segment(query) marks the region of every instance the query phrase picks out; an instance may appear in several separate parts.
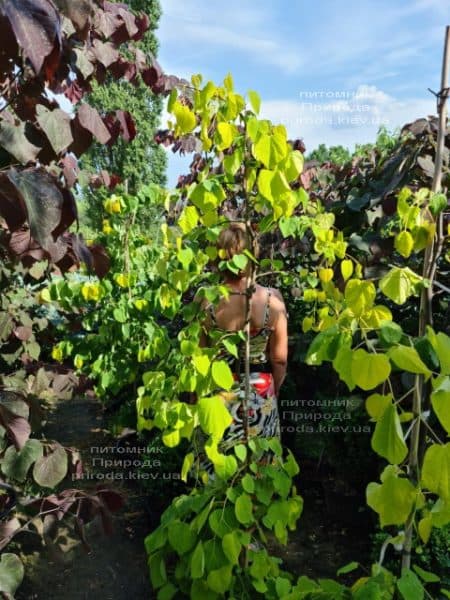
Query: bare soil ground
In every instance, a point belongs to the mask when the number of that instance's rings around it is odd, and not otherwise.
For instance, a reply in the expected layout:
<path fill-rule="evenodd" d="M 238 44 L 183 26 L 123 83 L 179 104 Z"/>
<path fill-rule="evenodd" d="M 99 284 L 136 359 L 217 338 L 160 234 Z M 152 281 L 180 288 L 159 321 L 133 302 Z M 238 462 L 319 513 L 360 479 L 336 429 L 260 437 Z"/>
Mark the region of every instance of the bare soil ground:
<path fill-rule="evenodd" d="M 16 595 L 17 600 L 142 600 L 151 598 L 144 542 L 145 535 L 151 530 L 145 497 L 131 484 L 122 481 L 116 484 L 127 500 L 120 512 L 114 514 L 114 533 L 107 537 L 98 522 L 94 521 L 87 528 L 87 538 L 92 550 L 88 553 L 81 541 L 68 530 L 63 528 L 57 540 L 65 552 L 55 552 L 53 548 L 44 545 L 34 546 L 34 541 L 24 540 L 25 580 Z M 57 439 L 62 445 L 75 447 L 80 450 L 87 469 L 92 472 L 92 447 L 111 445 L 111 437 L 105 428 L 105 419 L 101 405 L 90 397 L 62 400 L 55 403 L 45 430 L 45 435 L 50 439 Z M 98 481 L 71 482 L 71 487 L 94 488 Z"/>
<path fill-rule="evenodd" d="M 98 522 L 93 522 L 87 529 L 87 538 L 92 550 L 88 553 L 81 542 L 64 526 L 57 540 L 65 552 L 55 552 L 53 548 L 43 545 L 28 537 L 22 539 L 22 555 L 26 568 L 25 580 L 16 595 L 17 600 L 150 600 L 156 597 L 150 589 L 144 544 L 144 537 L 153 529 L 162 498 L 150 498 L 136 483 L 125 480 L 114 484 L 126 497 L 126 506 L 114 515 L 114 534 L 106 537 Z M 368 564 L 368 524 L 358 520 L 358 499 L 326 495 L 325 490 L 329 488 L 329 482 L 323 483 L 321 474 L 306 466 L 301 471 L 298 489 L 305 501 L 304 512 L 299 522 L 297 531 L 290 533 L 288 545 L 284 547 L 273 543 L 272 548 L 283 560 L 287 569 L 297 575 L 303 574 L 313 578 L 334 577 L 338 568 L 353 560 Z M 87 470 L 94 472 L 92 448 L 111 445 L 114 441 L 106 428 L 106 420 L 100 403 L 89 397 L 55 402 L 45 429 L 45 435 L 50 439 L 56 439 L 64 445 L 80 449 Z M 98 481 L 73 482 L 70 487 L 94 488 Z"/>

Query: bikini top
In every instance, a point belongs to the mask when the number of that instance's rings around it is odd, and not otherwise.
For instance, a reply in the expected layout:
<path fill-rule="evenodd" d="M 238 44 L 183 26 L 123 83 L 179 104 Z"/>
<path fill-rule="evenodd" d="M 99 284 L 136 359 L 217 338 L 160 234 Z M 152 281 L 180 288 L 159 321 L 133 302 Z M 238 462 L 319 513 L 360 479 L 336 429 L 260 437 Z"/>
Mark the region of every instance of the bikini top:
<path fill-rule="evenodd" d="M 263 323 L 262 327 L 258 329 L 252 328 L 250 331 L 250 363 L 254 365 L 269 364 L 268 348 L 268 344 L 272 329 L 268 326 L 270 315 L 270 299 L 272 292 L 268 288 L 263 318 Z M 227 330 L 220 327 L 217 324 L 214 305 L 210 303 L 206 308 L 209 312 L 211 319 L 214 324 L 214 329 L 224 332 L 229 333 L 235 332 L 235 330 Z M 244 349 L 242 346 L 239 351 L 239 355 L 242 361 L 244 357 Z M 241 292 L 230 292 L 231 295 L 241 295 Z M 235 360 L 233 356 L 230 360 Z"/>

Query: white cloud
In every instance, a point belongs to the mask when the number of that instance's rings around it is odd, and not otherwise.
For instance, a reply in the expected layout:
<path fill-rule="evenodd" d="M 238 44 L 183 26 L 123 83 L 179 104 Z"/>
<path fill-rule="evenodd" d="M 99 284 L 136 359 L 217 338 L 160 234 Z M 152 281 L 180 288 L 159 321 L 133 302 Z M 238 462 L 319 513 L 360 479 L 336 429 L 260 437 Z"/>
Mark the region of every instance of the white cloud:
<path fill-rule="evenodd" d="M 434 101 L 414 98 L 406 100 L 397 100 L 374 86 L 359 86 L 352 97 L 347 99 L 334 98 L 305 98 L 299 101 L 279 100 L 263 102 L 260 116 L 285 125 L 291 138 L 303 138 L 308 151 L 312 150 L 320 144 L 337 145 L 353 148 L 355 144 L 374 141 L 379 127 L 384 124 L 391 131 L 407 123 L 435 112 Z"/>

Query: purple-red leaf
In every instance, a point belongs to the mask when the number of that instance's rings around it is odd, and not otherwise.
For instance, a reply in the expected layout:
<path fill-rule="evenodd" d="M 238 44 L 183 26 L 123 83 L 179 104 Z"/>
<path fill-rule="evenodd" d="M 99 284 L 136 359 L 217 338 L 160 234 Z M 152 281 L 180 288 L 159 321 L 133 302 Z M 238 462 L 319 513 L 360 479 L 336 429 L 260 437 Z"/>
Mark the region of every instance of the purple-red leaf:
<path fill-rule="evenodd" d="M 25 54 L 30 60 L 36 73 L 40 73 L 46 59 L 52 57 L 52 72 L 56 68 L 61 47 L 60 28 L 60 21 L 58 13 L 53 3 L 49 0 L 7 0 L 2 3 L 0 10 L 9 20 L 12 29 L 18 42 Z M 57 56 L 51 56 L 55 50 Z"/>
<path fill-rule="evenodd" d="M 136 134 L 136 129 L 134 121 L 131 115 L 128 111 L 124 111 L 118 110 L 116 114 L 117 119 L 120 124 L 120 133 L 122 137 L 126 142 L 130 142 L 135 138 Z"/>
<path fill-rule="evenodd" d="M 84 95 L 86 90 L 82 88 L 76 80 L 74 80 L 64 88 L 64 95 L 74 104 L 78 103 Z"/>
<path fill-rule="evenodd" d="M 128 34 L 126 38 L 122 40 L 123 33 L 119 31 L 123 28 L 121 27 L 113 34 L 113 38 L 116 43 L 120 43 L 128 38 L 131 38 L 139 32 L 139 30 L 136 24 L 136 18 L 129 10 L 129 8 L 126 4 L 120 3 L 104 1 L 103 4 L 104 10 L 113 14 L 121 19 L 124 25 L 125 33 Z"/>
<path fill-rule="evenodd" d="M 63 14 L 71 20 L 74 26 L 77 31 L 84 31 L 85 29 L 90 23 L 94 13 L 94 9 L 92 0 L 54 0 L 56 5 Z"/>
<path fill-rule="evenodd" d="M 61 162 L 66 183 L 69 188 L 73 187 L 77 179 L 79 171 L 78 162 L 75 156 L 70 154 L 66 154 Z"/>
<path fill-rule="evenodd" d="M 36 106 L 37 120 L 42 129 L 50 142 L 55 153 L 59 154 L 65 150 L 73 141 L 73 137 L 71 132 L 70 117 L 67 113 L 60 109 L 49 110 L 44 106 L 39 104 Z"/>
<path fill-rule="evenodd" d="M 137 33 L 131 38 L 135 41 L 139 41 L 143 36 L 150 26 L 150 19 L 148 15 L 144 13 L 142 13 L 136 17 L 136 25 L 138 29 Z"/>
<path fill-rule="evenodd" d="M 93 137 L 91 133 L 81 125 L 77 114 L 75 118 L 71 122 L 71 128 L 74 141 L 72 145 L 69 147 L 68 151 L 72 153 L 78 157 L 82 154 L 92 145 Z"/>
<path fill-rule="evenodd" d="M 110 268 L 110 259 L 106 252 L 105 248 L 100 245 L 94 245 L 89 247 L 92 259 L 92 268 L 98 277 L 101 278 L 105 276 L 108 272 Z"/>
<path fill-rule="evenodd" d="M 98 34 L 107 39 L 111 37 L 115 31 L 123 26 L 123 21 L 116 15 L 102 11 L 97 11 L 94 21 L 95 25 L 95 29 Z"/>
<path fill-rule="evenodd" d="M 106 67 L 109 67 L 113 63 L 117 61 L 119 57 L 119 53 L 112 43 L 108 42 L 104 43 L 99 40 L 94 40 L 92 51 L 92 53 L 98 61 Z"/>
<path fill-rule="evenodd" d="M 9 249 L 12 254 L 24 259 L 27 255 L 35 260 L 42 260 L 47 256 L 45 251 L 42 248 L 31 236 L 29 228 L 25 228 L 13 232 L 10 237 L 9 244 Z"/>
<path fill-rule="evenodd" d="M 8 173 L 8 177 L 15 186 L 23 200 L 26 206 L 31 235 L 45 250 L 51 251 L 53 243 L 52 233 L 60 223 L 64 199 L 56 180 L 43 169 L 31 169 L 20 171 L 11 168 Z"/>
<path fill-rule="evenodd" d="M 76 58 L 74 66 L 84 79 L 88 79 L 94 72 L 95 68 L 93 63 L 94 58 L 92 54 L 83 49 L 75 48 L 74 53 Z M 91 57 L 93 60 L 90 60 Z"/>
<path fill-rule="evenodd" d="M 0 214 L 5 220 L 10 231 L 14 231 L 20 228 L 24 223 L 26 219 L 26 208 L 16 188 L 8 178 L 6 172 L 0 172 Z"/>
<path fill-rule="evenodd" d="M 102 144 L 106 144 L 110 139 L 110 134 L 98 112 L 98 111 L 87 104 L 82 104 L 77 113 L 77 118 L 81 126 L 88 131 Z"/>
<path fill-rule="evenodd" d="M 6 430 L 9 437 L 17 450 L 21 450 L 29 437 L 31 432 L 31 428 L 29 422 L 24 418 L 15 414 L 0 402 L 0 423 Z"/>
<path fill-rule="evenodd" d="M 61 447 L 57 447 L 55 450 L 42 457 L 37 459 L 33 468 L 33 477 L 37 484 L 43 487 L 54 488 L 66 476 L 68 468 L 68 461 L 66 451 Z"/>
<path fill-rule="evenodd" d="M 0 145 L 4 148 L 21 163 L 24 164 L 36 160 L 41 148 L 31 143 L 26 134 L 27 123 L 21 121 L 16 124 L 12 124 L 4 120 L 0 120 Z"/>
<path fill-rule="evenodd" d="M 7 546 L 10 541 L 16 532 L 21 528 L 21 524 L 19 520 L 14 517 L 8 521 L 0 522 L 0 550 Z"/>
<path fill-rule="evenodd" d="M 18 326 L 14 331 L 14 335 L 20 340 L 23 341 L 27 341 L 31 337 L 33 332 L 31 327 L 22 326 Z"/>

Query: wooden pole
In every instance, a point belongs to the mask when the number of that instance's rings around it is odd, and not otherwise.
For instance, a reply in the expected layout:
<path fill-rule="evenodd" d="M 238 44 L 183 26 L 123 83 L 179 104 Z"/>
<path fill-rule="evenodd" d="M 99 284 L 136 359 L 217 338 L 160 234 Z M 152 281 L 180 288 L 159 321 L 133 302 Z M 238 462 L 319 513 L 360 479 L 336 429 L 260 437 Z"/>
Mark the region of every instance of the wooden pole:
<path fill-rule="evenodd" d="M 441 190 L 443 158 L 447 120 L 448 79 L 450 56 L 450 26 L 446 27 L 440 90 L 438 101 L 438 111 L 439 123 L 436 147 L 435 168 L 431 190 L 435 193 Z M 430 280 L 430 286 L 422 290 L 420 302 L 418 336 L 422 337 L 426 332 L 426 325 L 432 325 L 433 280 L 436 270 L 436 263 L 442 248 L 442 214 L 437 228 L 438 232 L 437 239 L 427 247 L 424 254 L 423 277 Z M 419 375 L 416 378 L 413 400 L 413 412 L 415 419 L 411 435 L 410 451 L 408 461 L 409 476 L 415 484 L 420 480 L 421 444 L 420 418 L 425 408 L 428 404 L 428 399 L 424 397 L 425 386 L 423 376 Z M 409 569 L 411 565 L 412 536 L 414 523 L 414 516 L 412 514 L 405 527 L 405 538 L 402 556 L 402 569 Z"/>
<path fill-rule="evenodd" d="M 439 124 L 435 163 L 435 169 L 432 187 L 432 192 L 438 192 L 441 190 L 442 170 L 444 149 L 445 145 L 445 135 L 447 124 L 447 111 L 448 85 L 448 77 L 450 65 L 450 26 L 447 26 L 446 29 L 444 51 L 441 78 L 441 95 L 438 102 Z"/>

